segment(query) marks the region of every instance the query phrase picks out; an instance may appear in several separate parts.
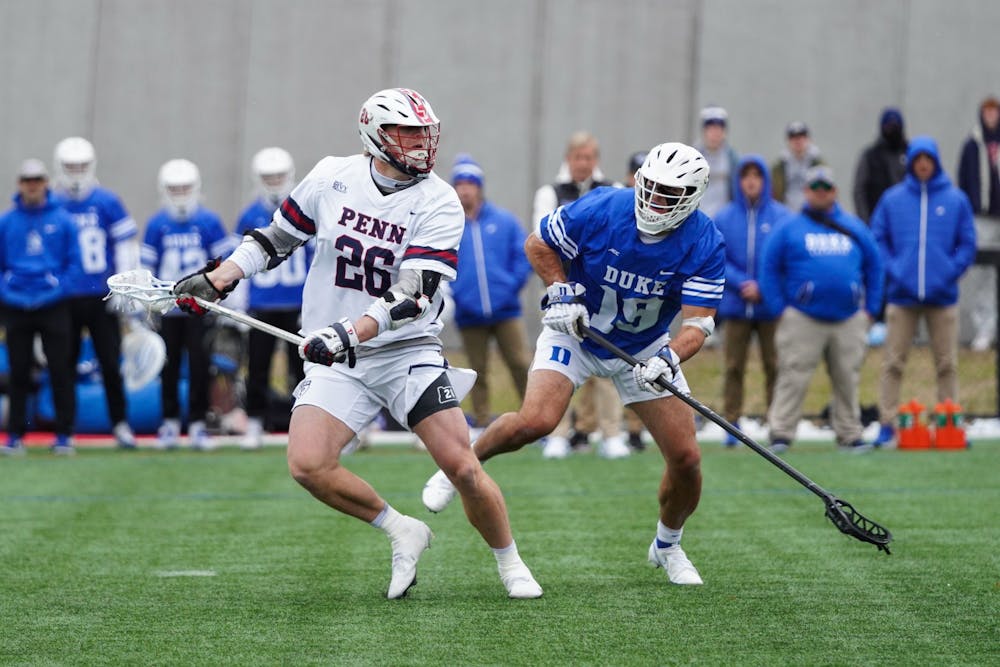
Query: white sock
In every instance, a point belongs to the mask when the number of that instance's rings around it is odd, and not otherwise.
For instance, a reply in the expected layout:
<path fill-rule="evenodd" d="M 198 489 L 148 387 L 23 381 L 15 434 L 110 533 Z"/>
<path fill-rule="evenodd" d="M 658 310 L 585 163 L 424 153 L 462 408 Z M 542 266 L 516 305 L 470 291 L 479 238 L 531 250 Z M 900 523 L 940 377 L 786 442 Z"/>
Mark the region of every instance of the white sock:
<path fill-rule="evenodd" d="M 496 549 L 492 549 L 499 567 L 502 570 L 521 565 L 522 563 L 517 549 L 516 542 L 513 542 L 507 547 Z"/>
<path fill-rule="evenodd" d="M 369 524 L 382 530 L 387 534 L 392 535 L 393 530 L 404 516 L 386 503 L 383 509 Z"/>
<path fill-rule="evenodd" d="M 666 526 L 662 521 L 658 521 L 656 533 L 657 548 L 666 548 L 679 543 L 681 539 L 683 531 L 683 527 L 677 529 L 673 529 Z"/>

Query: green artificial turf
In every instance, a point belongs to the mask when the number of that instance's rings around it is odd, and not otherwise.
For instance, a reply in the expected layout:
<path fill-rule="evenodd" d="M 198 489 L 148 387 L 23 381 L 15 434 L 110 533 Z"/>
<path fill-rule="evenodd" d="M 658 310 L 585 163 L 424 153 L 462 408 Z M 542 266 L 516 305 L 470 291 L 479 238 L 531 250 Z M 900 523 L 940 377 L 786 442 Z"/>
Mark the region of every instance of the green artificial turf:
<path fill-rule="evenodd" d="M 419 583 L 404 601 L 386 601 L 390 548 L 381 532 L 325 508 L 287 477 L 282 449 L 209 453 L 86 451 L 71 459 L 57 459 L 43 451 L 0 462 L 0 664 L 269 665 L 478 665 L 482 664 L 651 665 L 986 665 L 1000 662 L 1000 444 L 990 441 L 968 451 L 841 453 L 828 444 L 798 444 L 786 459 L 818 483 L 894 531 L 892 556 L 840 534 L 824 516 L 822 502 L 750 450 L 704 445 L 705 488 L 701 506 L 687 526 L 683 544 L 707 583 L 701 587 L 676 587 L 644 562 L 656 523 L 656 489 L 662 465 L 653 451 L 615 462 L 581 454 L 564 461 L 544 461 L 536 447 L 489 462 L 488 469 L 504 489 L 521 553 L 546 591 L 540 601 L 507 600 L 491 554 L 456 506 L 431 516 L 420 506 L 419 491 L 434 467 L 426 453 L 388 447 L 358 453 L 344 460 L 401 511 L 426 519 L 437 535 L 419 567 Z"/>

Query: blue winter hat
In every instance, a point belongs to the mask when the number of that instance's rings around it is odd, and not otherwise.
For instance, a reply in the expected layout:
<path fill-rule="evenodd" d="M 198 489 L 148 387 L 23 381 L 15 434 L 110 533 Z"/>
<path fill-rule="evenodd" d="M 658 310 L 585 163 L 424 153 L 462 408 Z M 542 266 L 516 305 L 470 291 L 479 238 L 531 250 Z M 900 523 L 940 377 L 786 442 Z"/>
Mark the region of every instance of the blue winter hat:
<path fill-rule="evenodd" d="M 468 154 L 463 153 L 456 156 L 453 166 L 452 173 L 452 184 L 454 185 L 460 182 L 471 182 L 482 188 L 484 183 L 484 173 L 480 165 Z"/>
<path fill-rule="evenodd" d="M 887 107 L 882 112 L 880 119 L 880 128 L 888 124 L 898 124 L 901 128 L 904 124 L 903 121 L 903 117 L 900 110 L 894 107 Z"/>

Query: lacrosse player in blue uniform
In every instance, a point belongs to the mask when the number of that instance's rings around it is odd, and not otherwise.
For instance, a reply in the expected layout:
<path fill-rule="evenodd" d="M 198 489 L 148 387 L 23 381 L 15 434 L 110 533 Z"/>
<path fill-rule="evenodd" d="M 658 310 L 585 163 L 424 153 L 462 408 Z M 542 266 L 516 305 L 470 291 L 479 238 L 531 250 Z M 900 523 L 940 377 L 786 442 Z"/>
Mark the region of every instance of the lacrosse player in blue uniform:
<path fill-rule="evenodd" d="M 141 251 L 141 265 L 163 280 L 178 280 L 204 267 L 210 258 L 228 255 L 239 243 L 235 236 L 227 233 L 219 216 L 201 205 L 201 181 L 199 168 L 187 159 L 173 159 L 161 166 L 158 178 L 163 207 L 148 221 Z M 209 356 L 204 342 L 206 325 L 203 319 L 186 317 L 178 308 L 166 312 L 161 320 L 160 331 L 167 348 L 167 359 L 161 375 L 161 395 L 163 407 L 163 421 L 158 431 L 157 447 L 172 448 L 179 445 L 181 426 L 181 409 L 179 399 L 179 386 L 182 352 L 187 351 L 189 378 L 189 416 L 188 437 L 193 448 L 205 450 L 213 447 L 214 443 L 208 433 L 205 420 L 209 405 Z"/>
<path fill-rule="evenodd" d="M 58 143 L 54 152 L 55 187 L 62 205 L 72 216 L 77 225 L 81 259 L 78 275 L 74 276 L 69 292 L 72 327 L 71 355 L 74 362 L 79 356 L 83 327 L 88 329 L 100 366 L 113 434 L 118 445 L 123 448 L 135 448 L 136 440 L 127 420 L 126 398 L 119 366 L 121 336 L 116 301 L 106 301 L 107 279 L 112 275 L 139 267 L 138 227 L 118 196 L 110 190 L 99 185 L 96 176 L 96 155 L 93 145 L 83 137 L 68 137 Z"/>
<path fill-rule="evenodd" d="M 667 465 L 659 489 L 659 523 L 647 556 L 653 565 L 664 568 L 674 584 L 702 584 L 700 576 L 679 545 L 684 522 L 696 509 L 701 491 L 700 457 L 692 409 L 654 382 L 662 376 L 686 394 L 690 390 L 679 365 L 697 353 L 714 328 L 714 315 L 724 289 L 724 241 L 710 218 L 696 209 L 708 183 L 709 165 L 698 151 L 681 143 L 666 143 L 653 148 L 635 175 L 635 189 L 601 188 L 543 218 L 524 246 L 530 262 L 547 286 L 543 324 L 521 411 L 502 415 L 477 440 L 474 449 L 480 461 L 518 449 L 551 433 L 566 409 L 574 390 L 592 375 L 612 378 L 624 403 L 635 410 L 658 445 Z M 424 504 L 432 511 L 441 511 L 455 495 L 447 478 L 440 471 L 428 480 L 423 493 Z M 588 326 L 642 362 L 632 367 L 583 336 Z M 680 332 L 672 340 L 667 329 L 679 311 L 682 317 Z"/>
<path fill-rule="evenodd" d="M 249 282 L 248 311 L 255 318 L 288 331 L 298 331 L 306 275 L 313 256 L 315 243 L 307 243 L 304 252 L 295 253 L 273 270 L 257 273 Z M 242 213 L 236 225 L 236 234 L 242 237 L 252 230 L 267 227 L 271 222 L 274 213 L 295 186 L 295 166 L 291 155 L 283 148 L 269 147 L 259 151 L 254 155 L 251 165 L 259 195 Z M 272 357 L 277 340 L 273 336 L 255 329 L 250 329 L 248 345 L 248 371 L 246 389 L 247 429 L 241 445 L 243 449 L 258 449 L 262 442 Z M 292 387 L 304 378 L 304 372 L 298 357 L 297 346 L 289 343 L 287 349 L 288 373 L 294 380 Z"/>

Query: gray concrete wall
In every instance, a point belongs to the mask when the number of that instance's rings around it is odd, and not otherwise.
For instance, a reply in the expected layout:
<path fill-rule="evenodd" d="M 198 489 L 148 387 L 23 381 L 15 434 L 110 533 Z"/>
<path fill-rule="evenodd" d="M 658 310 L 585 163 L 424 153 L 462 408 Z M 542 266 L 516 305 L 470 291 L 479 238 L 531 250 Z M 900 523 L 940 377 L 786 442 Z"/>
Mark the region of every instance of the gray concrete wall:
<path fill-rule="evenodd" d="M 468 150 L 485 165 L 489 197 L 528 219 L 534 188 L 554 177 L 569 133 L 588 128 L 601 139 L 606 174 L 621 179 L 627 154 L 665 140 L 694 140 L 697 110 L 706 103 L 722 104 L 730 111 L 732 144 L 774 158 L 783 146 L 783 126 L 792 118 L 806 121 L 827 158 L 848 187 L 858 151 L 875 136 L 878 111 L 888 103 L 903 107 L 910 133 L 931 133 L 940 140 L 944 163 L 953 171 L 960 142 L 974 121 L 979 99 L 1000 89 L 1000 58 L 993 57 L 1000 6 L 996 1 L 867 0 L 675 0 L 507 0 L 501 2 L 369 0 L 0 0 L 0 188 L 12 191 L 16 164 L 29 155 L 49 160 L 56 141 L 74 133 L 94 139 L 102 183 L 120 192 L 141 225 L 157 207 L 156 171 L 167 158 L 188 157 L 201 166 L 206 203 L 230 223 L 252 194 L 247 162 L 264 145 L 281 145 L 293 152 L 302 176 L 323 155 L 357 152 L 356 114 L 361 102 L 376 89 L 402 84 L 423 91 L 444 123 L 439 172 L 446 176 L 453 154 Z"/>

